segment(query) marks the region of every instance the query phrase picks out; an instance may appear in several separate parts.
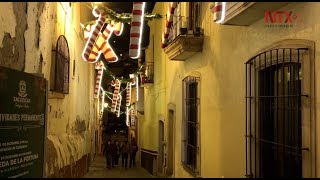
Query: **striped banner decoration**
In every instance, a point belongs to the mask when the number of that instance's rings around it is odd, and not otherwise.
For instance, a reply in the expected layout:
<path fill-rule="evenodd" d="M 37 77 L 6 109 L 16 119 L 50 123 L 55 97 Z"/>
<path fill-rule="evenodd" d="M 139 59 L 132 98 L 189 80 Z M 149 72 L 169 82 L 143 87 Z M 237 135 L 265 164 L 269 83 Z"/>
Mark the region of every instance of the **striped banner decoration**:
<path fill-rule="evenodd" d="M 122 98 L 121 94 L 118 95 L 117 106 L 117 117 L 120 117 L 120 111 Z"/>
<path fill-rule="evenodd" d="M 129 82 L 127 83 L 126 92 L 126 106 L 130 106 L 131 100 L 131 89 L 132 91 L 131 86 L 131 82 Z"/>
<path fill-rule="evenodd" d="M 114 86 L 114 90 L 113 97 L 112 101 L 111 112 L 115 112 L 116 110 L 117 102 L 119 97 L 119 93 L 121 85 L 121 82 L 117 79 L 113 82 L 115 83 L 111 83 L 112 86 Z"/>
<path fill-rule="evenodd" d="M 100 89 L 102 80 L 103 72 L 104 68 L 104 64 L 100 61 L 95 64 L 95 69 L 99 70 L 98 71 L 97 73 L 95 86 L 94 93 L 94 98 L 98 98 L 99 96 Z"/>
<path fill-rule="evenodd" d="M 130 124 L 129 116 L 130 112 L 130 111 L 129 107 L 126 107 L 126 124 L 129 128 Z"/>
<path fill-rule="evenodd" d="M 105 16 L 100 15 L 105 13 L 94 8 L 93 12 L 98 13 L 100 14 L 99 19 L 97 20 L 95 25 L 87 25 L 84 30 L 84 38 L 87 42 L 85 49 L 82 55 L 83 59 L 88 62 L 90 63 L 94 63 L 98 60 L 101 53 L 103 53 L 103 54 L 105 58 L 108 62 L 116 62 L 118 59 L 117 55 L 114 52 L 109 43 L 109 39 L 112 33 L 113 33 L 118 36 L 120 36 L 122 32 L 123 28 L 123 23 L 116 23 L 112 22 L 108 24 L 104 31 L 102 33 L 100 32 L 104 24 L 105 18 Z"/>
<path fill-rule="evenodd" d="M 135 126 L 135 111 L 132 107 L 131 112 L 131 126 Z"/>
<path fill-rule="evenodd" d="M 118 59 L 117 55 L 114 52 L 109 43 L 109 39 L 112 33 L 117 34 L 115 35 L 120 36 L 122 32 L 123 28 L 123 23 L 117 23 L 115 26 L 111 24 L 108 24 L 106 28 L 103 32 L 99 34 L 93 48 L 92 48 L 91 52 L 89 56 L 89 61 L 92 62 L 96 61 L 99 57 L 102 52 L 105 58 L 108 62 L 116 62 Z M 90 35 L 89 30 L 92 29 L 91 25 L 89 25 L 85 28 L 84 33 L 84 38 L 88 40 L 89 39 L 88 35 Z"/>
<path fill-rule="evenodd" d="M 130 106 L 131 102 L 132 88 L 133 85 L 135 85 L 135 80 L 136 79 L 132 78 L 132 82 L 128 82 L 127 84 L 126 91 L 126 106 Z"/>
<path fill-rule="evenodd" d="M 226 2 L 216 2 L 210 6 L 210 10 L 213 14 L 213 20 L 215 23 L 219 23 L 223 22 L 225 14 L 225 8 Z"/>
<path fill-rule="evenodd" d="M 166 16 L 166 22 L 165 31 L 163 33 L 162 38 L 162 42 L 161 47 L 164 48 L 166 47 L 167 42 L 169 35 L 171 26 L 172 26 L 173 21 L 174 11 L 177 6 L 178 3 L 176 2 L 169 2 L 168 7 L 167 13 Z"/>
<path fill-rule="evenodd" d="M 122 32 L 123 28 L 123 23 L 117 23 L 116 25 L 112 25 L 115 23 L 112 23 L 107 25 L 106 29 L 105 29 L 100 37 L 97 42 L 97 46 L 99 47 L 98 51 L 103 53 L 103 54 L 105 58 L 108 62 L 116 62 L 118 59 L 117 55 L 114 52 L 109 43 L 109 38 L 110 38 L 112 33 L 113 33 L 118 36 L 120 36 Z"/>
<path fill-rule="evenodd" d="M 101 92 L 102 100 L 101 98 L 102 110 L 101 108 L 103 114 L 104 111 L 104 107 L 105 99 L 105 91 L 102 90 L 102 88 L 101 88 Z"/>
<path fill-rule="evenodd" d="M 91 32 L 90 38 L 88 40 L 85 47 L 86 47 L 83 52 L 82 55 L 83 59 L 88 62 L 93 63 L 95 63 L 97 60 L 97 58 L 90 58 L 90 54 L 92 53 L 92 50 L 96 42 L 96 40 L 104 24 L 106 18 L 106 14 L 101 10 L 97 9 L 97 7 L 95 7 L 92 12 L 95 17 L 98 17 L 98 19 L 96 22 L 96 23 L 90 32 Z"/>
<path fill-rule="evenodd" d="M 133 6 L 131 23 L 130 34 L 130 35 L 129 56 L 133 59 L 139 58 L 140 54 L 141 38 L 143 26 L 144 16 L 145 2 L 133 2 Z"/>
<path fill-rule="evenodd" d="M 101 96 L 100 109 L 100 113 L 99 120 L 102 120 L 103 116 L 104 108 L 105 92 L 101 89 Z"/>

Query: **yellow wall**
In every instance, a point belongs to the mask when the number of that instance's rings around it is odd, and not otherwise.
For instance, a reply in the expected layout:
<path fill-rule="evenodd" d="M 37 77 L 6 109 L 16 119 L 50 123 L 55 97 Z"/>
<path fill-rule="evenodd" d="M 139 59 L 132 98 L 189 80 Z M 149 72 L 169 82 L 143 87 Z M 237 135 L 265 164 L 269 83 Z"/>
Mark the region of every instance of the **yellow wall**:
<path fill-rule="evenodd" d="M 83 39 L 83 32 L 80 27 L 80 22 L 82 23 L 89 21 L 90 10 L 82 7 L 81 3 L 72 3 L 71 7 L 69 6 L 69 2 L 59 2 L 57 3 L 52 3 L 53 12 L 56 12 L 56 16 L 55 23 L 51 23 L 51 29 L 53 29 L 53 33 L 42 36 L 44 40 L 52 38 L 52 43 L 45 43 L 50 46 L 45 48 L 47 53 L 45 59 L 49 59 L 47 63 L 43 68 L 43 71 L 45 78 L 50 79 L 51 57 L 51 47 L 55 48 L 57 39 L 60 35 L 64 35 L 68 42 L 70 57 L 69 90 L 69 94 L 65 95 L 62 99 L 58 98 L 53 94 L 49 92 L 48 113 L 48 140 L 52 142 L 55 149 L 50 151 L 56 151 L 57 156 L 55 161 L 49 161 L 49 156 L 46 166 L 47 175 L 49 175 L 56 171 L 56 170 L 77 161 L 83 156 L 92 152 L 92 140 L 94 133 L 97 116 L 96 118 L 97 113 L 95 109 L 95 101 L 93 97 L 94 79 L 94 70 L 93 65 L 83 61 L 81 56 L 85 43 Z M 75 62 L 75 75 L 73 75 L 73 68 Z"/>
<path fill-rule="evenodd" d="M 69 77 L 69 94 L 65 95 L 59 95 L 49 92 L 48 100 L 47 129 L 45 165 L 45 172 L 46 176 L 50 176 L 68 165 L 73 164 L 80 159 L 93 151 L 92 147 L 95 127 L 97 118 L 96 102 L 93 97 L 94 79 L 94 66 L 83 61 L 81 56 L 85 42 L 83 39 L 83 32 L 80 28 L 80 22 L 84 23 L 92 20 L 92 11 L 79 3 L 72 3 L 71 8 L 68 2 L 28 2 L 22 3 L 2 2 L 0 5 L 0 20 L 1 24 L 0 29 L 0 48 L 4 48 L 11 47 L 10 41 L 15 43 L 12 52 L 5 52 L 6 57 L 6 61 L 1 60 L 0 65 L 8 66 L 12 68 L 30 73 L 34 73 L 43 74 L 50 84 L 52 74 L 51 71 L 53 56 L 52 50 L 55 50 L 57 40 L 60 35 L 64 35 L 68 43 L 70 56 Z M 11 62 L 11 57 L 17 57 L 22 61 Z M 73 75 L 73 69 L 75 59 L 75 75 Z M 6 32 L 10 35 L 9 38 L 5 39 Z M 63 173 L 57 176 L 65 176 Z"/>
<path fill-rule="evenodd" d="M 204 41 L 202 53 L 198 53 L 185 61 L 170 61 L 160 47 L 162 33 L 165 25 L 165 15 L 167 11 L 168 3 L 156 3 L 153 13 L 159 13 L 164 15 L 163 20 L 149 22 L 150 28 L 150 41 L 153 34 L 155 38 L 155 68 L 155 81 L 153 86 L 145 89 L 145 119 L 141 128 L 143 132 L 143 147 L 157 150 L 158 115 L 162 114 L 167 120 L 167 106 L 170 102 L 176 105 L 175 141 L 175 177 L 192 177 L 181 167 L 181 141 L 182 99 L 182 79 L 192 72 L 200 72 L 200 118 L 201 140 L 201 177 L 244 177 L 245 173 L 245 80 L 245 62 L 260 50 L 276 42 L 286 39 L 303 39 L 315 41 L 316 47 L 320 47 L 320 22 L 317 18 L 319 14 L 320 3 L 291 3 L 282 9 L 292 10 L 301 14 L 303 19 L 297 27 L 291 28 L 271 28 L 265 27 L 263 18 L 247 27 L 243 26 L 233 26 L 214 24 L 213 15 L 210 11 L 210 2 L 203 2 L 201 15 L 202 25 L 204 32 Z M 152 46 L 149 45 L 146 53 L 147 61 L 152 61 Z M 318 61 L 320 55 L 316 49 L 315 69 L 320 69 Z M 316 91 L 316 107 L 319 102 L 320 91 Z M 318 175 L 320 178 L 320 159 L 317 159 Z M 316 72 L 315 79 L 317 80 L 320 75 Z M 320 128 L 319 122 L 317 123 L 318 135 Z M 320 113 L 316 113 L 318 122 Z M 320 140 L 316 143 L 319 147 Z M 318 155 L 320 151 L 317 147 Z"/>

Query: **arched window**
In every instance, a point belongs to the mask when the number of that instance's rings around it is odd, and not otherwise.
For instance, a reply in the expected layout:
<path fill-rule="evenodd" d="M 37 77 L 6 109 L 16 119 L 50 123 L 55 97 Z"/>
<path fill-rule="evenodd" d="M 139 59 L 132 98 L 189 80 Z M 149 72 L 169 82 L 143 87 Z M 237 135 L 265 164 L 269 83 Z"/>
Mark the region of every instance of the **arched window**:
<path fill-rule="evenodd" d="M 200 140 L 199 117 L 199 105 L 200 101 L 199 90 L 199 85 L 200 77 L 192 76 L 188 76 L 183 79 L 183 108 L 182 131 L 182 153 L 181 151 L 182 159 L 182 164 L 192 175 L 196 176 L 200 176 Z"/>
<path fill-rule="evenodd" d="M 69 66 L 70 60 L 69 49 L 67 41 L 65 37 L 66 36 L 60 35 L 57 41 L 56 45 L 55 56 L 52 67 L 53 68 L 54 78 L 52 81 L 51 90 L 57 92 L 65 94 L 69 94 Z"/>
<path fill-rule="evenodd" d="M 266 50 L 252 58 L 246 63 L 246 162 L 247 176 L 256 178 L 275 177 L 294 177 L 299 178 L 312 176 L 312 163 L 311 159 L 313 146 L 312 139 L 313 128 L 312 124 L 313 120 L 312 112 L 313 96 L 314 91 L 313 86 L 313 64 L 312 46 L 294 46 L 284 45 Z"/>

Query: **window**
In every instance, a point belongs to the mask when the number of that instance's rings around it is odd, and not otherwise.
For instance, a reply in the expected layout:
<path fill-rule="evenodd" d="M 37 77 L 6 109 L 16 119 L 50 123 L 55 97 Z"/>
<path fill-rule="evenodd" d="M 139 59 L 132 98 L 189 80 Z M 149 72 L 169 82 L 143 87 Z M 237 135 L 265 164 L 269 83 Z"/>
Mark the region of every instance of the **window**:
<path fill-rule="evenodd" d="M 183 2 L 184 4 L 181 2 L 178 2 L 177 6 L 174 11 L 173 19 L 173 23 L 168 38 L 169 42 L 173 41 L 177 36 L 189 34 L 190 35 L 200 35 L 201 24 L 200 19 L 200 2 Z M 183 7 L 185 11 L 185 15 L 182 9 Z"/>
<path fill-rule="evenodd" d="M 308 59 L 309 48 L 290 48 L 288 47 L 269 50 L 257 55 L 246 63 L 246 162 L 246 176 L 257 178 L 275 177 L 298 178 L 306 177 L 310 176 L 312 167 L 311 156 L 312 142 L 311 127 L 312 117 L 311 113 L 312 91 L 312 74 L 310 55 Z"/>
<path fill-rule="evenodd" d="M 191 170 L 194 175 L 199 175 L 200 164 L 199 137 L 199 132 L 198 109 L 199 100 L 198 95 L 198 87 L 199 79 L 198 77 L 188 76 L 183 81 L 183 108 L 182 133 L 182 162 L 184 166 L 187 170 Z"/>
<path fill-rule="evenodd" d="M 56 44 L 55 57 L 54 57 L 52 66 L 53 72 L 51 87 L 51 91 L 60 92 L 58 93 L 68 94 L 69 92 L 69 63 L 70 61 L 68 44 L 66 39 L 65 36 L 61 35 L 58 39 Z"/>
<path fill-rule="evenodd" d="M 196 31 L 200 31 L 200 2 L 189 2 L 189 13 L 188 18 L 189 16 L 188 22 L 189 20 L 188 25 L 189 23 L 188 30 L 194 31 L 193 32 L 195 33 Z"/>

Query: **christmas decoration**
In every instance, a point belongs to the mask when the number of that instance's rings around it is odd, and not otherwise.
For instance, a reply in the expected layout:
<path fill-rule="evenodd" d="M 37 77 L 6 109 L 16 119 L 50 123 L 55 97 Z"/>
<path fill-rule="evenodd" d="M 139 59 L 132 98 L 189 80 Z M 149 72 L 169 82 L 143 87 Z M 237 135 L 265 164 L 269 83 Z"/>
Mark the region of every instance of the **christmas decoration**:
<path fill-rule="evenodd" d="M 92 53 L 93 46 L 96 44 L 96 40 L 98 35 L 99 35 L 101 30 L 103 26 L 105 21 L 106 15 L 102 10 L 102 12 L 95 7 L 92 12 L 95 17 L 98 17 L 98 19 L 90 32 L 91 32 L 90 38 L 89 38 L 87 42 L 84 50 L 82 56 L 84 60 L 93 63 L 97 61 L 97 59 L 95 58 L 89 58 Z"/>
<path fill-rule="evenodd" d="M 131 112 L 131 126 L 135 126 L 135 111 L 132 107 Z"/>
<path fill-rule="evenodd" d="M 129 82 L 127 83 L 126 92 L 126 106 L 130 106 L 131 102 L 131 89 L 132 91 L 131 86 L 134 85 L 134 82 Z"/>
<path fill-rule="evenodd" d="M 104 72 L 105 74 L 113 79 L 117 79 L 122 83 L 132 82 L 132 79 L 139 76 L 144 66 L 142 64 L 133 75 L 134 76 L 130 78 L 116 77 L 117 76 L 113 74 L 109 69 L 105 68 L 105 72 Z"/>
<path fill-rule="evenodd" d="M 99 17 L 95 24 L 93 25 L 89 25 L 85 26 L 84 33 L 84 39 L 88 41 L 83 52 L 82 56 L 84 60 L 90 63 L 94 63 L 98 61 L 99 57 L 102 52 L 105 58 L 108 62 L 114 62 L 118 60 L 118 58 L 116 54 L 115 54 L 108 41 L 112 33 L 117 34 L 115 35 L 120 36 L 122 32 L 123 27 L 123 23 L 116 23 L 116 24 L 113 22 L 109 23 L 105 29 L 102 33 L 100 32 L 104 24 L 106 16 L 106 14 L 102 11 L 95 8 L 93 11 L 94 16 Z"/>
<path fill-rule="evenodd" d="M 177 2 L 169 2 L 168 11 L 167 10 L 166 21 L 166 27 L 164 33 L 162 35 L 162 42 L 161 47 L 164 48 L 166 47 L 168 36 L 169 38 L 170 29 L 172 25 L 174 13 L 174 11 L 177 6 Z"/>
<path fill-rule="evenodd" d="M 114 86 L 114 91 L 113 95 L 112 102 L 111 112 L 115 112 L 118 98 L 120 97 L 118 96 L 119 94 L 121 83 L 117 78 L 116 80 L 112 80 L 112 81 L 111 85 Z"/>
<path fill-rule="evenodd" d="M 117 106 L 117 117 L 120 117 L 120 111 L 122 98 L 121 94 L 118 95 Z"/>
<path fill-rule="evenodd" d="M 107 16 L 106 20 L 105 18 L 105 23 L 110 23 L 111 21 L 124 23 L 128 23 L 128 25 L 131 21 L 132 15 L 131 13 L 117 13 L 114 11 L 110 9 L 103 4 L 95 5 L 100 9 L 102 9 Z M 145 18 L 143 19 L 147 21 L 151 21 L 154 19 L 160 19 L 163 17 L 159 14 L 153 14 L 145 13 L 143 17 Z M 92 25 L 96 23 L 95 21 L 92 21 L 85 23 L 83 28 L 87 26 L 85 25 Z M 95 7 L 95 6 L 90 5 L 91 7 L 89 8 Z"/>
<path fill-rule="evenodd" d="M 97 19 L 80 25 L 84 31 L 84 39 L 86 44 L 81 57 L 88 63 L 95 63 L 95 69 L 97 70 L 97 74 L 94 94 L 94 98 L 101 97 L 101 102 L 99 108 L 99 119 L 102 120 L 103 111 L 105 110 L 109 112 L 116 113 L 118 118 L 122 114 L 130 115 L 132 107 L 131 100 L 132 86 L 136 84 L 137 92 L 137 101 L 138 99 L 138 85 L 139 76 L 143 67 L 140 61 L 139 63 L 139 67 L 136 73 L 132 74 L 131 78 L 116 77 L 104 64 L 100 59 L 101 52 L 108 63 L 119 61 L 117 56 L 108 42 L 110 37 L 113 33 L 118 36 L 120 36 L 124 27 L 123 23 L 131 24 L 130 35 L 129 56 L 134 59 L 140 57 L 140 48 L 143 24 L 144 20 L 149 21 L 162 18 L 162 16 L 158 14 L 154 14 L 144 13 L 145 2 L 134 2 L 132 13 L 125 13 L 119 14 L 106 7 L 106 3 L 91 3 L 92 13 Z M 111 84 L 114 88 L 114 93 L 103 90 L 101 85 L 103 76 L 104 74 L 113 78 Z M 124 90 L 126 93 L 126 112 L 121 112 L 121 102 Z M 126 83 L 127 85 L 125 89 L 121 90 L 121 83 Z M 105 102 L 105 97 L 111 101 L 111 107 Z M 129 117 L 127 117 L 127 125 L 130 125 Z M 83 3 L 86 5 L 90 3 Z"/>
<path fill-rule="evenodd" d="M 97 64 L 96 62 L 95 69 L 99 70 L 98 71 L 96 79 L 96 81 L 94 93 L 94 98 L 98 98 L 99 96 L 100 89 L 101 85 L 102 77 L 104 68 L 104 64 L 102 62 L 98 62 Z"/>
<path fill-rule="evenodd" d="M 225 15 L 225 10 L 226 2 L 216 2 L 210 5 L 210 10 L 213 14 L 213 21 L 216 23 L 222 23 L 224 21 Z"/>
<path fill-rule="evenodd" d="M 131 23 L 130 36 L 129 55 L 132 59 L 134 59 L 139 58 L 140 54 L 141 35 L 142 35 L 143 24 L 144 16 L 145 2 L 133 2 L 133 6 Z"/>
<path fill-rule="evenodd" d="M 126 124 L 129 128 L 130 124 L 129 118 L 130 108 L 129 107 L 126 107 Z"/>
<path fill-rule="evenodd" d="M 99 115 L 99 120 L 102 121 L 103 119 L 102 120 L 103 116 L 104 108 L 104 104 L 105 100 L 104 102 L 105 96 L 105 94 L 102 88 L 98 90 L 101 91 L 102 91 L 100 97 L 101 97 L 100 108 L 99 106 L 100 110 Z"/>

